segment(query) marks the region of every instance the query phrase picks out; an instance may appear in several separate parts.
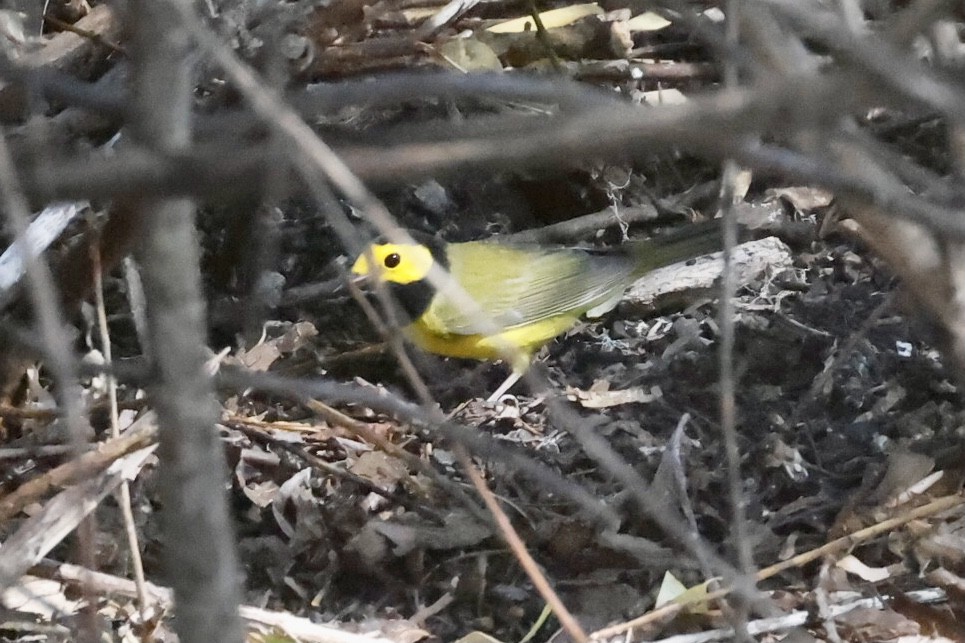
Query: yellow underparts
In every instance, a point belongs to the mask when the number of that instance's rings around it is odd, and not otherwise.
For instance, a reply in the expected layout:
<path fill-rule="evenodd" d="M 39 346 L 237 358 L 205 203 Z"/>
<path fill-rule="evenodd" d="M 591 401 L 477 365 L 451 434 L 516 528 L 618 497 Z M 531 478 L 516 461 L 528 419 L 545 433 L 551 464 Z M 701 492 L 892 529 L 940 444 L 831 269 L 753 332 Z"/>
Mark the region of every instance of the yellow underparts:
<path fill-rule="evenodd" d="M 574 325 L 579 320 L 579 316 L 563 315 L 535 323 L 505 330 L 495 335 L 472 334 L 474 335 L 440 334 L 431 330 L 419 319 L 405 328 L 406 336 L 415 344 L 425 351 L 445 356 L 490 361 L 502 360 L 506 357 L 507 347 L 516 349 L 518 355 L 512 362 L 513 371 L 524 372 L 529 366 L 533 354 L 545 344 Z"/>

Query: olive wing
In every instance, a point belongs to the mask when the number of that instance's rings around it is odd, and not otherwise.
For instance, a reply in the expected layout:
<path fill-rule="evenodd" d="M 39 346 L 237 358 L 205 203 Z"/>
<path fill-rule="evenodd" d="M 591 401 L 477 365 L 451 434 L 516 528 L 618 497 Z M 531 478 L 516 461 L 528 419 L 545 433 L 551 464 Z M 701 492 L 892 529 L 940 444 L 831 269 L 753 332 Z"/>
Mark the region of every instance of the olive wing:
<path fill-rule="evenodd" d="M 513 246 L 484 242 L 470 242 L 449 245 L 448 254 L 451 274 L 500 330 L 522 326 L 566 314 L 577 316 L 621 294 L 633 274 L 633 261 L 623 256 L 596 256 L 577 249 L 550 249 L 522 246 Z M 423 317 L 423 322 L 436 333 L 461 335 L 488 334 L 493 330 L 471 312 L 458 305 L 451 295 L 442 292 L 437 295 Z"/>

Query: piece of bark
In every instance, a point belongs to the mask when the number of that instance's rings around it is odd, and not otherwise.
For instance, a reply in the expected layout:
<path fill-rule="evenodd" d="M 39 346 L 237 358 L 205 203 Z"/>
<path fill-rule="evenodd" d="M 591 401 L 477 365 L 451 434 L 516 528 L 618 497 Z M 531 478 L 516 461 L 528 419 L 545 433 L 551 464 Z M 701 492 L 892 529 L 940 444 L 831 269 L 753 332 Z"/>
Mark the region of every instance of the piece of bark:
<path fill-rule="evenodd" d="M 625 293 L 622 304 L 651 312 L 663 309 L 682 299 L 691 300 L 699 294 L 716 292 L 717 283 L 723 272 L 723 252 L 715 252 L 686 262 L 682 262 L 652 271 L 634 283 Z M 763 239 L 746 242 L 735 247 L 732 254 L 732 263 L 737 285 L 742 286 L 760 277 L 768 270 L 779 271 L 793 266 L 791 250 L 780 240 L 775 237 L 768 237 Z"/>

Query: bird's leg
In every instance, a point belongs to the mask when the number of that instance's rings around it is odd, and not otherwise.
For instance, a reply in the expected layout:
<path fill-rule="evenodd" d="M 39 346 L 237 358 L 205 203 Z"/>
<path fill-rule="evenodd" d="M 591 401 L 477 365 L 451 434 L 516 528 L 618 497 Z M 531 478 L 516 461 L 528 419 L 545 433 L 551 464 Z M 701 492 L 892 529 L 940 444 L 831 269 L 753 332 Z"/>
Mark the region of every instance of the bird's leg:
<path fill-rule="evenodd" d="M 496 402 L 504 395 L 519 381 L 523 374 L 522 372 L 514 369 L 510 375 L 506 379 L 486 401 L 489 402 Z"/>

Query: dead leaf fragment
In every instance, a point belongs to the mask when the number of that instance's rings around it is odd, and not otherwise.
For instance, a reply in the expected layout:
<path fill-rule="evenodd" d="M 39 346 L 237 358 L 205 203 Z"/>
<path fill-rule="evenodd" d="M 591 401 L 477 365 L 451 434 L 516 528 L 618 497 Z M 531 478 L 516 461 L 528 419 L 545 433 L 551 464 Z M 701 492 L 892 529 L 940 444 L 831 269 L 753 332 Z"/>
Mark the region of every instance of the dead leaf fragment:
<path fill-rule="evenodd" d="M 646 104 L 654 106 L 665 105 L 679 105 L 687 103 L 689 101 L 682 92 L 674 88 L 668 88 L 655 90 L 640 92 L 635 95 Z"/>
<path fill-rule="evenodd" d="M 799 482 L 808 478 L 808 471 L 803 457 L 798 449 L 790 446 L 774 434 L 768 441 L 768 448 L 765 460 L 765 466 L 769 468 L 783 468 L 790 479 Z"/>
<path fill-rule="evenodd" d="M 595 3 L 589 3 L 569 6 L 539 13 L 541 22 L 546 29 L 551 29 L 568 25 L 589 15 L 600 15 L 604 13 L 601 7 Z M 492 33 L 517 33 L 536 30 L 533 19 L 527 16 L 507 21 L 491 26 L 486 30 Z"/>
<path fill-rule="evenodd" d="M 370 481 L 382 489 L 391 490 L 402 480 L 408 477 L 408 471 L 405 465 L 398 459 L 390 456 L 380 451 L 370 451 L 360 455 L 358 460 L 348 469 L 353 473 Z"/>
<path fill-rule="evenodd" d="M 318 331 L 312 323 L 306 321 L 302 321 L 295 324 L 280 337 L 274 341 L 279 351 L 285 354 L 294 352 L 304 347 L 310 343 L 310 340 L 318 335 Z"/>
<path fill-rule="evenodd" d="M 64 587 L 60 582 L 29 576 L 23 576 L 16 584 L 0 592 L 0 605 L 7 609 L 27 613 L 40 615 L 46 619 L 51 619 L 55 614 L 59 616 L 74 614 L 85 602 L 81 600 L 69 600 L 64 593 Z"/>
<path fill-rule="evenodd" d="M 800 186 L 800 187 L 770 188 L 764 191 L 765 201 L 780 199 L 787 201 L 797 210 L 801 212 L 809 212 L 818 208 L 827 207 L 833 200 L 833 194 L 821 188 Z"/>
<path fill-rule="evenodd" d="M 896 639 L 901 636 L 912 636 L 920 634 L 920 626 L 915 622 L 892 610 L 882 610 L 861 607 L 847 612 L 836 619 L 842 630 L 842 633 L 847 635 L 849 640 L 878 641 L 888 641 Z"/>
<path fill-rule="evenodd" d="M 690 613 L 706 613 L 708 609 L 706 598 L 709 592 L 709 585 L 717 580 L 711 579 L 687 589 L 671 572 L 666 571 L 654 607 L 659 608 L 672 602 L 685 606 Z"/>
<path fill-rule="evenodd" d="M 439 49 L 442 56 L 452 65 L 463 72 L 502 71 L 503 67 L 495 51 L 486 44 L 475 38 L 454 38 L 444 43 Z"/>
<path fill-rule="evenodd" d="M 944 636 L 951 640 L 962 640 L 963 625 L 948 605 L 939 605 L 933 606 L 917 602 L 902 593 L 898 592 L 891 598 L 890 607 L 900 614 L 912 620 L 920 625 L 922 631 L 934 635 Z M 935 638 L 929 638 L 934 642 Z"/>
<path fill-rule="evenodd" d="M 418 547 L 430 550 L 443 550 L 456 549 L 475 545 L 489 537 L 491 533 L 489 527 L 480 523 L 473 517 L 464 512 L 454 512 L 445 517 L 445 526 L 441 527 L 421 523 L 405 524 L 399 521 L 390 521 L 374 520 L 369 522 L 364 529 L 370 529 L 390 540 L 395 546 L 392 553 L 400 557 Z"/>
<path fill-rule="evenodd" d="M 473 631 L 456 641 L 455 643 L 502 643 L 500 640 L 486 633 L 478 631 Z"/>
<path fill-rule="evenodd" d="M 626 23 L 628 28 L 632 32 L 638 32 L 657 31 L 663 29 L 673 23 L 655 12 L 646 12 L 633 17 Z"/>
<path fill-rule="evenodd" d="M 642 387 L 635 387 L 615 391 L 603 390 L 583 390 L 572 387 L 567 388 L 567 397 L 572 401 L 576 401 L 585 408 L 599 409 L 634 403 L 650 403 L 662 397 L 662 391 L 656 386 L 647 391 Z"/>
<path fill-rule="evenodd" d="M 667 571 L 664 575 L 655 602 L 655 608 L 658 609 L 671 602 L 686 591 L 686 586 L 675 577 L 671 572 Z"/>
<path fill-rule="evenodd" d="M 281 353 L 275 344 L 267 342 L 255 346 L 247 351 L 239 351 L 237 358 L 247 369 L 254 371 L 267 371 L 270 367 L 281 355 Z"/>
<path fill-rule="evenodd" d="M 836 562 L 837 567 L 866 581 L 871 582 L 879 582 L 890 577 L 891 574 L 887 568 L 876 567 L 874 568 L 868 566 L 853 555 L 849 555 Z"/>
<path fill-rule="evenodd" d="M 888 506 L 889 501 L 902 494 L 918 483 L 934 469 L 934 459 L 925 455 L 904 450 L 896 450 L 889 455 L 888 466 L 884 477 L 877 487 L 875 499 Z"/>

